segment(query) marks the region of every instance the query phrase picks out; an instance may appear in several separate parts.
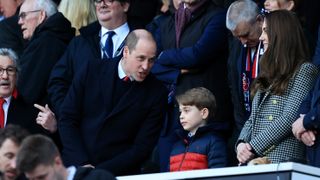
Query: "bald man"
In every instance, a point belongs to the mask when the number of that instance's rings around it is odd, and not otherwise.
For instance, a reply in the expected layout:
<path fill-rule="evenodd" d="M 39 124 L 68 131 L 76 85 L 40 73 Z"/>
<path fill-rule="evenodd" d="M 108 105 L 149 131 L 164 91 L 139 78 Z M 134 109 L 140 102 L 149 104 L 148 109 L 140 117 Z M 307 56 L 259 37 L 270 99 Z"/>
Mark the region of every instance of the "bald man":
<path fill-rule="evenodd" d="M 144 30 L 135 30 L 129 34 L 126 40 L 123 53 L 123 58 L 119 61 L 88 61 L 88 64 L 76 76 L 62 106 L 59 129 L 63 145 L 63 159 L 66 165 L 87 166 L 105 169 L 117 175 L 138 174 L 142 163 L 146 160 L 152 151 L 158 139 L 162 122 L 164 117 L 167 95 L 166 89 L 162 85 L 153 75 L 149 74 L 151 67 L 153 66 L 156 54 L 156 44 L 151 34 Z"/>

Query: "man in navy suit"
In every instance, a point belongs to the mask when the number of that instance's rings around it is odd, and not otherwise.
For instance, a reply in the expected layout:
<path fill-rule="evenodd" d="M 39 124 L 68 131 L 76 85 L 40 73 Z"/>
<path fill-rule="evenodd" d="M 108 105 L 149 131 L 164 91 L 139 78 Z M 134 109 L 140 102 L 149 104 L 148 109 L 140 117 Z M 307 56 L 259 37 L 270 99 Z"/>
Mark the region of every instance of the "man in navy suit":
<path fill-rule="evenodd" d="M 127 14 L 130 4 L 130 0 L 95 0 L 94 3 L 96 9 L 96 13 L 98 21 L 80 29 L 80 35 L 76 37 L 70 42 L 69 46 L 64 54 L 57 63 L 52 70 L 48 85 L 48 93 L 53 110 L 58 118 L 60 114 L 61 106 L 75 75 L 88 61 L 97 60 L 99 61 L 104 60 L 118 60 L 122 58 L 122 55 L 124 40 L 129 33 L 131 28 L 127 22 Z M 113 43 L 111 57 L 105 52 L 106 42 L 112 30 L 115 35 L 110 36 Z"/>
<path fill-rule="evenodd" d="M 141 165 L 151 153 L 158 139 L 166 108 L 167 95 L 166 88 L 149 72 L 154 63 L 156 52 L 156 44 L 151 34 L 144 30 L 135 30 L 128 35 L 123 52 L 123 58 L 119 61 L 88 61 L 82 70 L 77 73 L 61 108 L 61 115 L 58 128 L 60 133 L 63 145 L 63 159 L 66 165 L 87 166 L 109 170 L 116 175 L 135 174 L 140 172 Z"/>
<path fill-rule="evenodd" d="M 303 102 L 301 103 L 299 111 L 299 116 L 292 126 L 292 131 L 296 138 L 300 140 L 307 146 L 306 150 L 307 154 L 308 164 L 316 167 L 320 167 L 320 132 L 319 134 L 320 128 L 320 105 L 319 101 L 320 97 L 320 75 L 316 81 L 315 85 Z M 313 58 L 313 63 L 319 67 L 320 63 L 320 27 L 319 25 L 318 35 L 318 39 L 317 46 L 315 50 L 315 54 Z"/>

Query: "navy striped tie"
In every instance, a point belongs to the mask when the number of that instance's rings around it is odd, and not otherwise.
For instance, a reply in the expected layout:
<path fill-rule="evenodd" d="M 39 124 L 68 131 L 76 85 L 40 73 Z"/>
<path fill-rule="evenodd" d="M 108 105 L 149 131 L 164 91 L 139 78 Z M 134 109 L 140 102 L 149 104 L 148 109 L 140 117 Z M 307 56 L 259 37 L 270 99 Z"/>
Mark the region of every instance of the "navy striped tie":
<path fill-rule="evenodd" d="M 103 59 L 111 59 L 113 56 L 113 43 L 112 38 L 114 34 L 115 36 L 115 32 L 114 31 L 110 31 L 106 33 L 108 36 L 106 40 L 105 45 L 103 49 L 104 53 L 103 54 Z"/>

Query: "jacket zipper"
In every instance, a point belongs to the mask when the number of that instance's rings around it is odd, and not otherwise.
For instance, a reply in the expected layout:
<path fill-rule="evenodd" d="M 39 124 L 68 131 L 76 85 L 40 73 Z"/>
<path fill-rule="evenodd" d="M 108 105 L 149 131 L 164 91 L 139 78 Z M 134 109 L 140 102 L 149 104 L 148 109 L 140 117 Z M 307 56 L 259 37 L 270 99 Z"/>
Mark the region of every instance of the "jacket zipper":
<path fill-rule="evenodd" d="M 191 139 L 190 143 L 187 144 L 184 155 L 183 156 L 181 163 L 180 163 L 178 171 L 181 171 L 181 168 L 183 163 L 185 159 L 186 154 L 188 151 L 188 149 L 192 142 L 192 141 Z"/>

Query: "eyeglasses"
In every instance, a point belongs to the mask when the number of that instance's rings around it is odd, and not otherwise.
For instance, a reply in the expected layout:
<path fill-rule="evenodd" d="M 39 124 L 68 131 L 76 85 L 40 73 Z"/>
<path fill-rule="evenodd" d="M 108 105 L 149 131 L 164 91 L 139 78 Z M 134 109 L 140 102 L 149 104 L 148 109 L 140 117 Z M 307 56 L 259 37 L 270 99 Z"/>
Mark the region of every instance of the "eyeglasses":
<path fill-rule="evenodd" d="M 109 6 L 113 4 L 112 3 L 116 0 L 94 0 L 94 3 L 97 5 L 101 4 L 101 2 L 105 2 L 103 3 Z"/>
<path fill-rule="evenodd" d="M 42 10 L 32 10 L 34 11 L 21 12 L 18 17 L 20 17 L 18 18 L 24 20 L 28 14 L 41 11 Z"/>
<path fill-rule="evenodd" d="M 17 71 L 17 68 L 15 67 L 9 67 L 7 68 L 3 69 L 5 68 L 0 68 L 0 76 L 4 74 L 5 70 L 7 74 L 11 76 L 15 75 Z"/>

